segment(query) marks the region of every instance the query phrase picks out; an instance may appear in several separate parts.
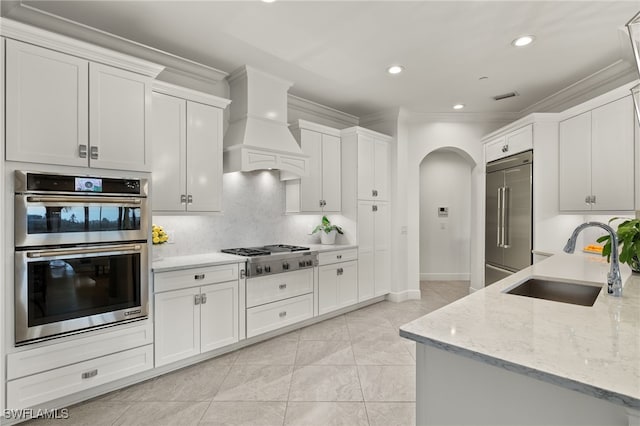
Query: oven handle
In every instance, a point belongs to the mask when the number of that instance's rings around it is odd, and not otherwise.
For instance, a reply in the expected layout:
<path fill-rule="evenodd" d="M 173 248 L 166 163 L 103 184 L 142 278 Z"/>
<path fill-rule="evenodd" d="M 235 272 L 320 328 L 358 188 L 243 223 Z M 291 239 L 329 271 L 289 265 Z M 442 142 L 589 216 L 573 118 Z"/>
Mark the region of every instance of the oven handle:
<path fill-rule="evenodd" d="M 116 245 L 105 247 L 89 248 L 65 249 L 42 250 L 36 251 L 30 251 L 25 254 L 29 258 L 33 258 L 52 257 L 66 255 L 89 254 L 122 251 L 127 252 L 139 252 L 142 247 L 138 244 L 127 244 L 125 245 Z"/>
<path fill-rule="evenodd" d="M 138 205 L 142 202 L 140 198 L 106 197 L 80 197 L 72 196 L 68 197 L 54 196 L 27 196 L 27 202 L 57 203 L 88 203 L 111 204 L 134 204 Z"/>

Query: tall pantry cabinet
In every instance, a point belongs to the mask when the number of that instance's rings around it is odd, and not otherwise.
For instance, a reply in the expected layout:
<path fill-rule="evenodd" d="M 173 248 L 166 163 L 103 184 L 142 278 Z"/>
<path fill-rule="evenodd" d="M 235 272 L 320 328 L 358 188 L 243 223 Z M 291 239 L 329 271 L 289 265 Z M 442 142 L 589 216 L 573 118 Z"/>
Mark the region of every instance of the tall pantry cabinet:
<path fill-rule="evenodd" d="M 342 130 L 342 199 L 343 215 L 357 222 L 358 266 L 358 302 L 390 293 L 391 285 L 391 212 L 389 191 L 390 185 L 390 146 L 392 137 L 360 127 L 353 127 Z"/>

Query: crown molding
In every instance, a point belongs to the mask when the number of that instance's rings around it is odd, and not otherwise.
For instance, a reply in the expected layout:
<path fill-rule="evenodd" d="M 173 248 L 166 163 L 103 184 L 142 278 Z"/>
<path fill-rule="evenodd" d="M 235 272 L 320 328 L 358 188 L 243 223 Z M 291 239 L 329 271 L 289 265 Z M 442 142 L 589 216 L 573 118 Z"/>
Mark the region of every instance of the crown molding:
<path fill-rule="evenodd" d="M 288 93 L 288 109 L 297 111 L 314 116 L 322 118 L 330 122 L 334 122 L 339 123 L 346 127 L 354 126 L 359 124 L 359 119 L 355 116 L 338 110 L 294 95 Z"/>
<path fill-rule="evenodd" d="M 290 124 L 289 128 L 293 131 L 303 129 L 334 136 L 338 137 L 342 136 L 340 130 L 331 127 L 301 119 L 299 119 Z"/>
<path fill-rule="evenodd" d="M 637 71 L 633 65 L 624 60 L 619 60 L 582 79 L 559 91 L 535 103 L 519 112 L 519 116 L 525 116 L 534 112 L 561 112 L 585 101 L 623 85 L 638 78 Z"/>
<path fill-rule="evenodd" d="M 125 69 L 154 78 L 163 70 L 163 66 L 131 56 L 116 52 L 65 36 L 57 34 L 26 24 L 0 17 L 0 34 L 4 37 L 62 52 L 96 62 Z"/>
<path fill-rule="evenodd" d="M 387 141 L 389 142 L 393 140 L 392 136 L 375 131 L 359 126 L 355 126 L 348 128 L 341 130 L 341 137 L 357 135 L 363 135 L 371 137 L 380 140 Z"/>
<path fill-rule="evenodd" d="M 11 2 L 8 6 L 3 8 L 3 16 L 19 22 L 87 43 L 99 47 L 161 65 L 167 73 L 182 76 L 210 84 L 216 84 L 226 78 L 228 73 L 164 51 L 139 43 L 112 34 L 41 10 L 21 2 Z"/>
<path fill-rule="evenodd" d="M 183 87 L 157 80 L 154 80 L 152 86 L 152 90 L 155 92 L 186 99 L 196 102 L 224 109 L 231 103 L 231 100 Z"/>
<path fill-rule="evenodd" d="M 382 123 L 390 122 L 397 122 L 399 118 L 400 114 L 400 108 L 391 108 L 374 113 L 364 116 L 360 117 L 359 125 L 364 127 L 371 126 Z"/>

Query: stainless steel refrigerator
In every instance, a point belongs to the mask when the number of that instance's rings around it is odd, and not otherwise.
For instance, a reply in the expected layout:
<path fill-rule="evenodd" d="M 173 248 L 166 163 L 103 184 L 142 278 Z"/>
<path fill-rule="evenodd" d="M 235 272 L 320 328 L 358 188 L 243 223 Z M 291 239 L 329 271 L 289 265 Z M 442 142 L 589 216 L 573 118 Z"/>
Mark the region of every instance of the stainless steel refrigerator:
<path fill-rule="evenodd" d="M 527 151 L 522 153 L 487 163 L 486 170 L 485 260 L 485 286 L 493 283 L 532 264 L 532 173 L 533 151 Z"/>

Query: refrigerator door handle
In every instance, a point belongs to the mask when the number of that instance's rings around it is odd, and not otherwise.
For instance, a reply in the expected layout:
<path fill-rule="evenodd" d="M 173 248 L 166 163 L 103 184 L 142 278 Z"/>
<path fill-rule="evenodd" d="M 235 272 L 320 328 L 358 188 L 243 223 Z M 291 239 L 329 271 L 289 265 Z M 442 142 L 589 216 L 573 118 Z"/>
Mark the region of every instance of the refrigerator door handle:
<path fill-rule="evenodd" d="M 502 216 L 501 211 L 502 213 L 502 187 L 498 187 L 497 192 L 497 227 L 496 246 L 500 248 L 502 247 L 502 240 L 501 242 L 502 237 L 501 233 L 502 229 L 502 221 L 501 223 Z"/>
<path fill-rule="evenodd" d="M 509 248 L 510 233 L 509 212 L 509 199 L 510 187 L 503 187 L 502 216 L 502 224 L 503 228 L 502 233 L 502 248 Z"/>

